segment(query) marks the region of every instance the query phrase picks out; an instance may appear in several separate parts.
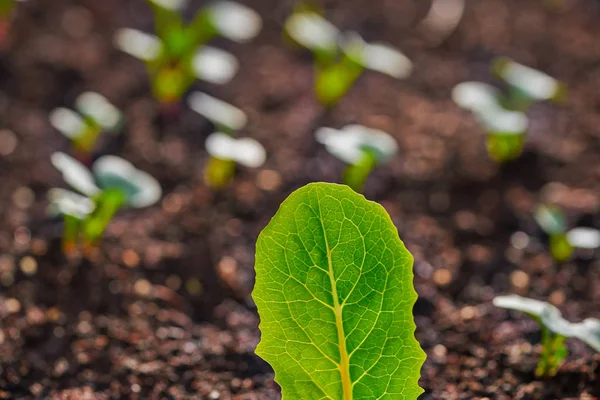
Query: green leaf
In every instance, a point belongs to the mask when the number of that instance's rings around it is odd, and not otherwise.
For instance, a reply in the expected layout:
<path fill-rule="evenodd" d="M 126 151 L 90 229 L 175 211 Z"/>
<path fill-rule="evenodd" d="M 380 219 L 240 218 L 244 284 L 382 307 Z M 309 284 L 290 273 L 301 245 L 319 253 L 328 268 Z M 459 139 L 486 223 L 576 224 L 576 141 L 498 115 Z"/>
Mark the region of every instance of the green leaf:
<path fill-rule="evenodd" d="M 383 207 L 366 199 L 346 186 L 314 182 L 298 190 L 288 197 L 258 239 L 256 257 L 256 283 L 253 294 L 261 320 L 260 325 L 262 339 L 255 352 L 270 363 L 276 374 L 275 378 L 282 388 L 283 399 L 331 399 L 335 400 L 416 399 L 423 390 L 417 385 L 425 355 L 414 337 L 415 326 L 412 311 L 417 296 L 413 286 L 412 257 L 399 239 L 397 230 Z"/>

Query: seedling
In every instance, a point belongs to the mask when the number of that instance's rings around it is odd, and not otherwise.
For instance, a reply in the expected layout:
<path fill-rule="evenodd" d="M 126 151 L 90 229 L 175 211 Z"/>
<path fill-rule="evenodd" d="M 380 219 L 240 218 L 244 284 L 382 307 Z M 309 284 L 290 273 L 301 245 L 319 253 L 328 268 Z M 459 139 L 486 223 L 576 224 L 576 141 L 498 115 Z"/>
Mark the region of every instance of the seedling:
<path fill-rule="evenodd" d="M 502 91 L 490 85 L 479 82 L 464 82 L 455 87 L 452 94 L 453 99 L 459 106 L 472 112 L 486 131 L 486 144 L 489 156 L 495 161 L 501 163 L 516 159 L 521 155 L 526 139 L 528 124 L 528 119 L 525 113 L 534 102 L 552 99 L 557 101 L 565 96 L 566 90 L 564 86 L 554 79 L 540 72 L 516 63 L 505 58 L 497 58 L 491 66 L 495 74 L 506 82 L 508 90 Z"/>
<path fill-rule="evenodd" d="M 376 166 L 392 158 L 398 152 L 398 146 L 394 138 L 385 132 L 360 125 L 349 125 L 339 130 L 328 128 L 319 128 L 315 134 L 317 141 L 325 145 L 326 149 L 337 158 L 348 164 L 343 174 L 342 182 L 358 192 L 362 191 L 365 181 Z"/>
<path fill-rule="evenodd" d="M 414 336 L 415 326 L 411 312 L 417 297 L 413 284 L 413 258 L 399 238 L 397 230 L 384 208 L 345 186 L 314 182 L 294 192 L 285 200 L 276 214 L 259 236 L 256 247 L 256 283 L 252 294 L 260 317 L 261 340 L 255 352 L 270 363 L 275 372 L 275 379 L 282 388 L 282 399 L 326 399 L 339 400 L 362 399 L 416 399 L 424 391 L 417 385 L 425 355 Z"/>
<path fill-rule="evenodd" d="M 257 34 L 261 26 L 261 19 L 255 12 L 246 7 L 231 1 L 218 1 L 199 11 L 190 23 L 185 23 L 180 13 L 187 1 L 149 0 L 155 15 L 156 36 L 128 28 L 119 30 L 115 37 L 115 43 L 118 48 L 142 60 L 146 63 L 154 95 L 161 105 L 167 110 L 177 104 L 197 78 L 213 83 L 220 84 L 226 83 L 235 75 L 239 64 L 233 55 L 205 44 L 216 36 L 221 36 L 240 42 L 247 41 Z"/>
<path fill-rule="evenodd" d="M 74 152 L 79 160 L 91 161 L 91 157 L 97 143 L 99 137 L 102 132 L 107 132 L 115 134 L 119 132 L 124 119 L 122 113 L 103 96 L 97 93 L 91 92 L 87 92 L 80 95 L 75 102 L 75 107 L 78 112 L 72 110 L 67 108 L 57 108 L 50 113 L 50 121 L 53 127 L 71 140 Z"/>
<path fill-rule="evenodd" d="M 492 70 L 495 75 L 506 83 L 507 89 L 501 99 L 502 103 L 507 109 L 526 112 L 531 106 L 537 102 L 551 100 L 558 103 L 562 102 L 566 98 L 567 89 L 565 85 L 557 80 L 542 72 L 518 63 L 506 57 L 498 57 L 492 63 Z"/>
<path fill-rule="evenodd" d="M 266 152 L 264 148 L 258 141 L 248 138 L 244 138 L 236 139 L 227 134 L 220 132 L 215 132 L 208 137 L 206 141 L 206 148 L 211 157 L 205 170 L 205 180 L 208 185 L 216 189 L 221 189 L 231 182 L 235 173 L 236 164 L 251 168 L 257 168 L 264 164 L 266 157 Z"/>
<path fill-rule="evenodd" d="M 491 85 L 478 82 L 465 82 L 456 86 L 453 90 L 452 96 L 457 105 L 472 112 L 486 131 L 486 145 L 490 158 L 499 163 L 506 162 L 518 158 L 522 152 L 526 138 L 528 123 L 528 118 L 523 112 L 507 110 L 500 103 L 500 91 Z"/>
<path fill-rule="evenodd" d="M 62 242 L 63 254 L 72 254 L 76 249 L 80 240 L 80 234 L 82 230 L 83 221 L 94 211 L 95 207 L 94 201 L 86 197 L 65 189 L 53 188 L 48 193 L 48 199 L 50 203 L 48 211 L 50 215 L 63 215 L 64 227 Z"/>
<path fill-rule="evenodd" d="M 565 216 L 561 209 L 555 206 L 547 205 L 539 205 L 534 212 L 534 218 L 538 224 L 549 237 L 550 252 L 555 260 L 559 262 L 564 262 L 571 256 L 575 248 L 588 249 L 595 249 L 600 247 L 600 231 L 592 228 L 580 227 L 568 230 Z"/>
<path fill-rule="evenodd" d="M 568 355 L 568 350 L 565 344 L 566 338 L 576 338 L 584 342 L 595 350 L 600 352 L 600 319 L 589 318 L 579 323 L 571 323 L 563 318 L 559 309 L 549 303 L 514 295 L 497 297 L 493 300 L 493 304 L 498 307 L 523 312 L 535 320 L 540 324 L 542 332 L 542 352 L 540 361 L 536 369 L 536 376 L 541 377 L 550 377 L 556 374 L 561 364 Z"/>
<path fill-rule="evenodd" d="M 349 91 L 361 75 L 368 69 L 386 74 L 398 79 L 407 77 L 412 72 L 412 63 L 406 56 L 397 50 L 385 44 L 377 43 L 370 44 L 365 42 L 360 35 L 354 32 L 349 32 L 342 35 L 336 27 L 317 13 L 310 11 L 300 11 L 295 13 L 286 21 L 285 28 L 288 35 L 300 45 L 307 48 L 313 53 L 315 60 L 315 90 L 317 98 L 324 107 L 331 108 Z"/>
<path fill-rule="evenodd" d="M 194 92 L 189 95 L 188 103 L 191 109 L 195 111 L 211 122 L 218 131 L 225 132 L 232 136 L 236 136 L 237 132 L 244 128 L 247 122 L 247 116 L 243 111 L 228 103 L 204 93 L 198 92 Z"/>
<path fill-rule="evenodd" d="M 94 201 L 95 209 L 82 222 L 80 231 L 85 247 L 92 247 L 96 245 L 103 234 L 106 227 L 117 212 L 124 207 L 141 208 L 149 206 L 157 202 L 161 196 L 161 189 L 159 183 L 150 175 L 137 169 L 127 161 L 119 157 L 113 156 L 104 156 L 95 161 L 92 167 L 93 173 L 82 164 L 73 158 L 61 152 L 52 154 L 51 162 L 62 174 L 65 181 L 76 190 Z"/>

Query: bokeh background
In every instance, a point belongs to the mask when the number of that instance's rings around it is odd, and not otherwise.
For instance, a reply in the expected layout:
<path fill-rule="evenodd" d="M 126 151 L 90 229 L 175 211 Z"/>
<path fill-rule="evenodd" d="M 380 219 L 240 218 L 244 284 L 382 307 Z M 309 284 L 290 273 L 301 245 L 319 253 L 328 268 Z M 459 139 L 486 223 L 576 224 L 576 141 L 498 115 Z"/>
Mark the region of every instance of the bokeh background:
<path fill-rule="evenodd" d="M 208 157 L 203 145 L 214 126 L 187 108 L 176 122 L 159 123 L 143 63 L 113 48 L 112 35 L 117 28 L 130 27 L 153 32 L 152 14 L 143 0 L 29 0 L 19 4 L 0 64 L 0 398 L 57 399 L 277 399 L 280 395 L 270 367 L 252 353 L 259 338 L 257 314 L 251 299 L 255 239 L 288 193 L 311 181 L 339 182 L 344 165 L 314 140 L 315 123 L 337 128 L 355 122 L 389 132 L 399 143 L 399 155 L 373 172 L 363 193 L 386 207 L 415 260 L 415 285 L 420 297 L 415 307 L 416 335 L 428 356 L 422 372 L 423 399 L 591 399 L 599 396 L 600 358 L 579 342 L 569 342 L 570 357 L 555 379 L 540 381 L 533 376 L 539 353 L 539 328 L 534 321 L 493 308 L 490 301 L 497 294 L 515 293 L 553 302 L 571 320 L 600 316 L 600 265 L 594 252 L 578 252 L 570 261 L 557 265 L 548 253 L 547 238 L 531 217 L 539 201 L 563 206 L 570 224 L 599 228 L 600 152 L 600 2 L 593 0 L 469 0 L 456 30 L 442 38 L 421 23 L 431 7 L 430 0 L 320 0 L 328 19 L 342 29 L 359 31 L 367 40 L 386 41 L 404 52 L 414 63 L 413 75 L 401 81 L 368 71 L 323 122 L 313 92 L 312 54 L 288 46 L 282 38 L 283 23 L 295 6 L 292 0 L 244 0 L 263 17 L 263 30 L 251 43 L 214 42 L 240 59 L 240 72 L 225 87 L 198 82 L 195 87 L 244 109 L 250 120 L 242 135 L 258 139 L 268 151 L 267 163 L 259 169 L 240 168 L 232 185 L 217 193 L 204 184 L 203 169 Z M 106 145 L 104 152 L 119 155 L 158 178 L 165 193 L 161 202 L 152 208 L 120 212 L 109 227 L 98 253 L 90 260 L 69 263 L 60 252 L 61 221 L 47 217 L 46 190 L 65 184 L 50 163 L 51 152 L 69 150 L 69 141 L 52 128 L 47 115 L 54 107 L 70 105 L 86 89 L 102 93 L 124 112 L 127 120 L 120 137 Z M 565 82 L 570 90 L 565 104 L 538 104 L 532 108 L 525 152 L 516 162 L 497 165 L 486 156 L 483 131 L 471 114 L 458 108 L 450 98 L 453 86 L 467 80 L 494 82 L 489 70 L 491 59 L 503 54 Z M 190 0 L 190 13 L 206 3 Z"/>

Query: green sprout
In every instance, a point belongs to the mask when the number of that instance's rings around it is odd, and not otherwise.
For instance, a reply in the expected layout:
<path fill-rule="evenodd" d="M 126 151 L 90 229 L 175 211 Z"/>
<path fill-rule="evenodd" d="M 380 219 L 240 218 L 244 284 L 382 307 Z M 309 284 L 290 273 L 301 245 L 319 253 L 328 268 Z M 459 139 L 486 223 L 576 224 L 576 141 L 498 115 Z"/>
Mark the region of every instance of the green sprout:
<path fill-rule="evenodd" d="M 398 152 L 398 146 L 394 138 L 384 131 L 368 128 L 361 125 L 349 125 L 339 130 L 325 127 L 317 130 L 316 139 L 325 146 L 328 151 L 336 157 L 348 164 L 343 174 L 342 182 L 358 192 L 362 191 L 365 182 L 372 171 L 376 166 L 392 158 Z"/>
<path fill-rule="evenodd" d="M 418 384 L 425 355 L 414 335 L 413 306 L 417 297 L 413 282 L 413 257 L 404 246 L 390 217 L 381 205 L 367 200 L 347 186 L 327 183 L 312 183 L 291 193 L 257 239 L 255 260 L 256 282 L 252 293 L 260 318 L 261 340 L 255 352 L 270 363 L 275 372 L 275 379 L 281 387 L 283 400 L 316 399 L 346 400 L 355 399 L 383 399 L 416 400 L 423 391 Z"/>
<path fill-rule="evenodd" d="M 48 210 L 49 215 L 63 215 L 64 229 L 62 239 L 62 247 L 63 253 L 69 255 L 75 252 L 81 239 L 80 235 L 83 223 L 88 216 L 94 211 L 95 207 L 94 201 L 87 197 L 68 190 L 57 188 L 49 189 L 48 195 L 48 199 L 50 203 Z"/>
<path fill-rule="evenodd" d="M 600 247 L 600 231 L 592 228 L 584 227 L 579 227 L 569 230 L 568 229 L 565 215 L 559 207 L 548 205 L 539 205 L 534 212 L 534 218 L 538 224 L 549 237 L 549 243 L 550 251 L 554 259 L 559 262 L 564 262 L 571 256 L 575 248 L 588 249 L 595 249 Z"/>
<path fill-rule="evenodd" d="M 563 318 L 559 309 L 549 303 L 514 295 L 494 297 L 493 304 L 498 307 L 523 312 L 538 322 L 541 326 L 542 340 L 542 354 L 536 370 L 537 377 L 550 377 L 555 375 L 568 354 L 568 350 L 565 344 L 566 338 L 577 338 L 600 353 L 600 320 L 589 318 L 579 323 L 571 323 Z"/>
<path fill-rule="evenodd" d="M 50 121 L 53 127 L 71 140 L 74 152 L 80 160 L 90 161 L 98 140 L 100 134 L 104 132 L 117 133 L 121 127 L 124 119 L 122 113 L 103 96 L 97 93 L 91 92 L 87 92 L 80 95 L 75 102 L 75 107 L 78 112 L 65 108 L 57 108 L 50 113 Z"/>
<path fill-rule="evenodd" d="M 65 221 L 65 228 L 68 238 L 65 238 L 65 249 L 71 249 L 77 247 L 79 237 L 83 240 L 84 248 L 93 248 L 97 245 L 107 226 L 119 210 L 125 207 L 142 208 L 155 204 L 161 198 L 161 188 L 156 179 L 144 172 L 138 170 L 126 160 L 115 156 L 104 156 L 95 161 L 91 171 L 75 159 L 61 152 L 52 153 L 51 160 L 52 164 L 61 172 L 66 183 L 93 201 L 93 210 L 86 214 L 82 212 L 76 214 L 62 209 L 61 213 L 66 216 L 76 217 L 79 221 L 78 225 L 68 217 Z M 89 211 L 89 203 L 83 198 L 79 199 L 72 197 L 69 201 L 76 202 L 81 210 Z"/>
<path fill-rule="evenodd" d="M 465 82 L 458 85 L 453 89 L 452 97 L 457 105 L 472 112 L 478 121 L 486 129 L 486 145 L 490 158 L 499 163 L 511 161 L 519 157 L 523 151 L 529 122 L 525 113 L 536 102 L 546 100 L 558 100 L 564 98 L 566 91 L 564 85 L 547 75 L 504 58 L 497 58 L 492 65 L 493 72 L 507 84 L 507 90 L 502 91 L 488 84 L 477 82 Z"/>
<path fill-rule="evenodd" d="M 234 176 L 237 164 L 252 168 L 260 167 L 265 161 L 266 153 L 262 145 L 254 139 L 244 138 L 240 139 L 236 138 L 238 132 L 243 129 L 247 122 L 247 116 L 243 111 L 230 104 L 204 93 L 198 92 L 192 92 L 189 97 L 188 102 L 191 108 L 211 122 L 217 131 L 207 138 L 206 149 L 211 156 L 205 169 L 205 183 L 215 189 L 221 189 L 230 183 Z"/>
<path fill-rule="evenodd" d="M 350 90 L 361 75 L 368 69 L 386 74 L 398 79 L 406 78 L 412 72 L 412 63 L 406 56 L 397 50 L 385 44 L 377 43 L 370 44 L 365 42 L 360 35 L 354 32 L 349 32 L 342 35 L 336 27 L 316 12 L 308 11 L 300 11 L 294 13 L 285 23 L 286 34 L 300 45 L 312 51 L 315 59 L 315 90 L 317 98 L 324 107 L 331 108 Z"/>
<path fill-rule="evenodd" d="M 492 61 L 492 70 L 495 76 L 504 81 L 507 85 L 507 89 L 501 98 L 501 102 L 506 109 L 525 112 L 534 104 L 538 102 L 550 100 L 558 103 L 563 102 L 566 97 L 567 91 L 566 85 L 562 83 L 542 72 L 518 63 L 506 57 L 498 57 Z"/>
<path fill-rule="evenodd" d="M 248 40 L 255 36 L 261 28 L 261 19 L 255 12 L 244 6 L 231 1 L 218 1 L 199 11 L 191 22 L 187 23 L 182 19 L 181 10 L 185 5 L 185 1 L 148 0 L 154 12 L 155 20 L 156 36 L 128 28 L 119 30 L 115 37 L 115 43 L 118 48 L 144 61 L 146 64 L 154 96 L 166 110 L 175 106 L 198 78 L 212 83 L 225 84 L 236 74 L 238 63 L 234 56 L 222 50 L 205 45 L 214 37 L 221 36 L 240 42 Z"/>

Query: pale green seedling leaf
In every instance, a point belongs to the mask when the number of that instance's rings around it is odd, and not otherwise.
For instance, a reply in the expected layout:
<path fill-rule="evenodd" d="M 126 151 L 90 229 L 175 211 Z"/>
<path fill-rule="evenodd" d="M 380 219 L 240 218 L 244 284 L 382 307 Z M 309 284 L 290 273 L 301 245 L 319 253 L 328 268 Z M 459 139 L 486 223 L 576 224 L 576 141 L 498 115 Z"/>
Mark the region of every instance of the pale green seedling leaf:
<path fill-rule="evenodd" d="M 256 283 L 253 296 L 258 308 L 262 338 L 256 350 L 257 354 L 269 362 L 275 371 L 275 379 L 281 386 L 284 400 L 311 399 L 354 400 L 393 399 L 415 399 L 424 391 L 417 385 L 425 355 L 414 336 L 415 327 L 412 311 L 417 296 L 413 286 L 412 257 L 399 239 L 397 230 L 383 207 L 366 199 L 346 186 L 314 182 L 289 195 L 258 239 L 256 257 Z"/>

